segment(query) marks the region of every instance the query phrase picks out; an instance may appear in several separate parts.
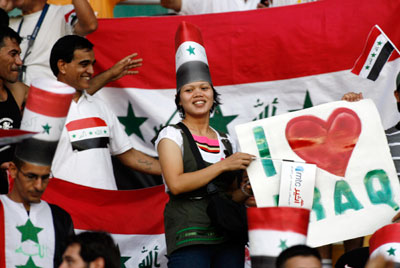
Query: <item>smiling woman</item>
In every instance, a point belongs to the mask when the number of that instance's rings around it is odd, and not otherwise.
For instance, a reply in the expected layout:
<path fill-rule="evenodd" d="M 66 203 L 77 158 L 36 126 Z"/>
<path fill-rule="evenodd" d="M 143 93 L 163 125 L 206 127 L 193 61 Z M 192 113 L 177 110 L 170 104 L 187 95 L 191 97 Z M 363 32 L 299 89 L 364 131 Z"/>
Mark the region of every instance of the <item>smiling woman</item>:
<path fill-rule="evenodd" d="M 161 131 L 155 143 L 159 156 L 162 172 L 170 199 L 165 209 L 165 233 L 169 258 L 168 267 L 188 267 L 192 268 L 221 267 L 244 267 L 244 242 L 233 242 L 235 238 L 228 235 L 214 224 L 206 212 L 212 196 L 221 193 L 229 199 L 236 195 L 239 185 L 237 180 L 240 175 L 237 171 L 245 169 L 251 162 L 253 156 L 245 153 L 236 152 L 236 147 L 230 137 L 211 128 L 209 124 L 210 114 L 216 106 L 220 104 L 218 94 L 212 84 L 201 34 L 197 27 L 183 21 L 178 29 L 176 36 L 176 44 L 177 90 L 175 101 L 178 110 L 183 120 L 178 125 L 168 126 Z M 247 197 L 239 198 L 243 203 Z"/>

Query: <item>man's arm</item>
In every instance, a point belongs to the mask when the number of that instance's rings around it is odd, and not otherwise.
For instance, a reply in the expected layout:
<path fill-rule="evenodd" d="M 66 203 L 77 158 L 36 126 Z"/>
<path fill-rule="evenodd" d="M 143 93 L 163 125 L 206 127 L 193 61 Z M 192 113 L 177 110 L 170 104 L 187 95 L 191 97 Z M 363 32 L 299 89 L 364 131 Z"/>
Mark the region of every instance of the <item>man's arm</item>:
<path fill-rule="evenodd" d="M 132 148 L 127 151 L 121 154 L 115 156 L 123 163 L 123 164 L 135 170 L 145 173 L 153 175 L 161 175 L 161 168 L 158 160 L 150 156 Z"/>
<path fill-rule="evenodd" d="M 90 80 L 90 87 L 86 90 L 88 94 L 92 95 L 96 93 L 100 89 L 105 86 L 109 82 L 117 80 L 122 77 L 126 75 L 132 75 L 140 73 L 136 70 L 131 70 L 132 68 L 136 68 L 142 66 L 143 58 L 136 59 L 132 59 L 138 55 L 136 52 L 132 54 L 127 56 L 118 62 L 113 66 L 109 69 L 97 75 Z"/>
<path fill-rule="evenodd" d="M 161 0 L 161 5 L 165 8 L 172 9 L 176 11 L 177 12 L 179 12 L 181 9 L 182 4 L 182 0 Z"/>
<path fill-rule="evenodd" d="M 73 3 L 74 7 L 78 20 L 78 21 L 74 27 L 74 31 L 77 35 L 84 36 L 96 30 L 97 28 L 97 19 L 92 8 L 87 0 L 72 0 L 72 5 Z"/>

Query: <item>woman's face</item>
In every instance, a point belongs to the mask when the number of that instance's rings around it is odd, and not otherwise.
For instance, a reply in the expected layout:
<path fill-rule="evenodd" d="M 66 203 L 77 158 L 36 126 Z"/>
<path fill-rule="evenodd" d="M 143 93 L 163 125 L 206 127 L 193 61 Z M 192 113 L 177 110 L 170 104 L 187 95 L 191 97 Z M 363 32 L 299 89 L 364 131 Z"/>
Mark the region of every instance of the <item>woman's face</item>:
<path fill-rule="evenodd" d="M 189 83 L 183 86 L 180 91 L 180 104 L 183 108 L 186 115 L 191 115 L 193 116 L 207 114 L 208 116 L 214 101 L 214 95 L 212 87 L 208 82 L 202 81 L 198 81 L 200 82 L 195 82 Z"/>

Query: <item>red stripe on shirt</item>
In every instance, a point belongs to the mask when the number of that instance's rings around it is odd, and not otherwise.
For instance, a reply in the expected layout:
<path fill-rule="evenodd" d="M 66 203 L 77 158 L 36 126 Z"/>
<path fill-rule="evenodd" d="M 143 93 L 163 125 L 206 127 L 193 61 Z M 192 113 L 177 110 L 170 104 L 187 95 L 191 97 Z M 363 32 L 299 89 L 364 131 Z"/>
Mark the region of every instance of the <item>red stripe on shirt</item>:
<path fill-rule="evenodd" d="M 67 130 L 70 131 L 82 129 L 107 126 L 106 122 L 102 119 L 97 117 L 89 117 L 91 118 L 86 118 L 72 121 L 67 124 L 66 125 Z"/>

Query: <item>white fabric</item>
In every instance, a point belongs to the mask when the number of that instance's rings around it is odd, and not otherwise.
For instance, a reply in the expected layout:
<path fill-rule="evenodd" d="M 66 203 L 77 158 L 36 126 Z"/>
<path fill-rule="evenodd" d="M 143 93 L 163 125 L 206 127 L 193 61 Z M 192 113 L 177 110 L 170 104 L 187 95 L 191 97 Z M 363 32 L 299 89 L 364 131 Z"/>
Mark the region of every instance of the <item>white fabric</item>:
<path fill-rule="evenodd" d="M 171 140 L 175 142 L 179 147 L 181 151 L 183 156 L 184 152 L 182 135 L 180 130 L 176 128 L 171 126 L 168 126 L 163 129 L 160 132 L 155 142 L 155 148 L 157 149 L 159 143 L 162 139 L 166 138 Z M 217 131 L 213 130 L 217 133 L 219 145 L 220 146 L 220 150 L 219 154 L 205 152 L 204 150 L 199 149 L 201 155 L 204 161 L 208 162 L 209 163 L 215 163 L 225 158 L 225 154 L 224 152 L 225 148 L 222 142 L 221 143 L 221 138 Z M 237 149 L 236 150 L 236 145 L 229 135 L 227 135 L 230 142 L 232 146 L 232 150 L 234 154 L 235 153 Z M 167 192 L 168 188 L 166 185 L 166 190 Z"/>
<path fill-rule="evenodd" d="M 273 0 L 271 7 L 283 6 L 297 4 L 311 2 L 318 1 L 316 0 Z"/>
<path fill-rule="evenodd" d="M 73 33 L 73 24 L 75 22 L 70 19 L 74 9 L 73 5 L 58 6 L 56 5 L 50 5 L 47 13 L 32 47 L 30 48 L 31 53 L 26 59 L 24 65 L 28 66 L 25 75 L 25 83 L 29 86 L 34 78 L 41 77 L 48 77 L 52 79 L 56 79 L 51 70 L 49 65 L 50 53 L 53 46 L 58 39 L 63 36 L 68 35 Z M 36 25 L 42 11 L 39 11 L 34 13 L 23 16 L 23 23 L 19 34 L 23 39 L 20 46 L 22 51 L 21 55 L 21 59 L 23 59 L 27 49 L 28 43 L 28 39 L 31 35 Z M 10 19 L 10 27 L 17 31 L 21 21 L 22 16 L 18 16 Z"/>
<path fill-rule="evenodd" d="M 115 190 L 117 189 L 112 166 L 111 155 L 116 155 L 121 154 L 132 148 L 131 142 L 117 118 L 102 100 L 88 95 L 84 93 L 77 103 L 73 100 L 67 117 L 66 124 L 72 121 L 86 118 L 97 117 L 105 121 L 107 125 L 109 136 L 109 143 L 108 148 L 98 148 L 81 151 L 73 150 L 67 129 L 64 126 L 52 165 L 52 171 L 55 177 L 75 183 L 91 187 L 104 189 Z"/>
<path fill-rule="evenodd" d="M 258 4 L 261 0 L 247 0 L 246 2 L 243 0 L 182 0 L 181 9 L 179 13 L 181 15 L 190 15 L 210 13 L 228 12 L 235 11 L 242 11 L 256 9 Z"/>
<path fill-rule="evenodd" d="M 4 208 L 5 234 L 6 267 L 21 267 L 26 265 L 30 257 L 36 266 L 41 267 L 53 267 L 55 244 L 55 233 L 50 206 L 44 200 L 39 203 L 31 204 L 30 209 L 29 216 L 23 204 L 15 202 L 5 195 L 0 195 L 0 201 Z M 24 241 L 22 234 L 17 228 L 19 226 L 25 226 L 28 220 L 29 219 L 35 228 L 44 228 L 37 233 L 37 242 L 28 239 Z"/>

